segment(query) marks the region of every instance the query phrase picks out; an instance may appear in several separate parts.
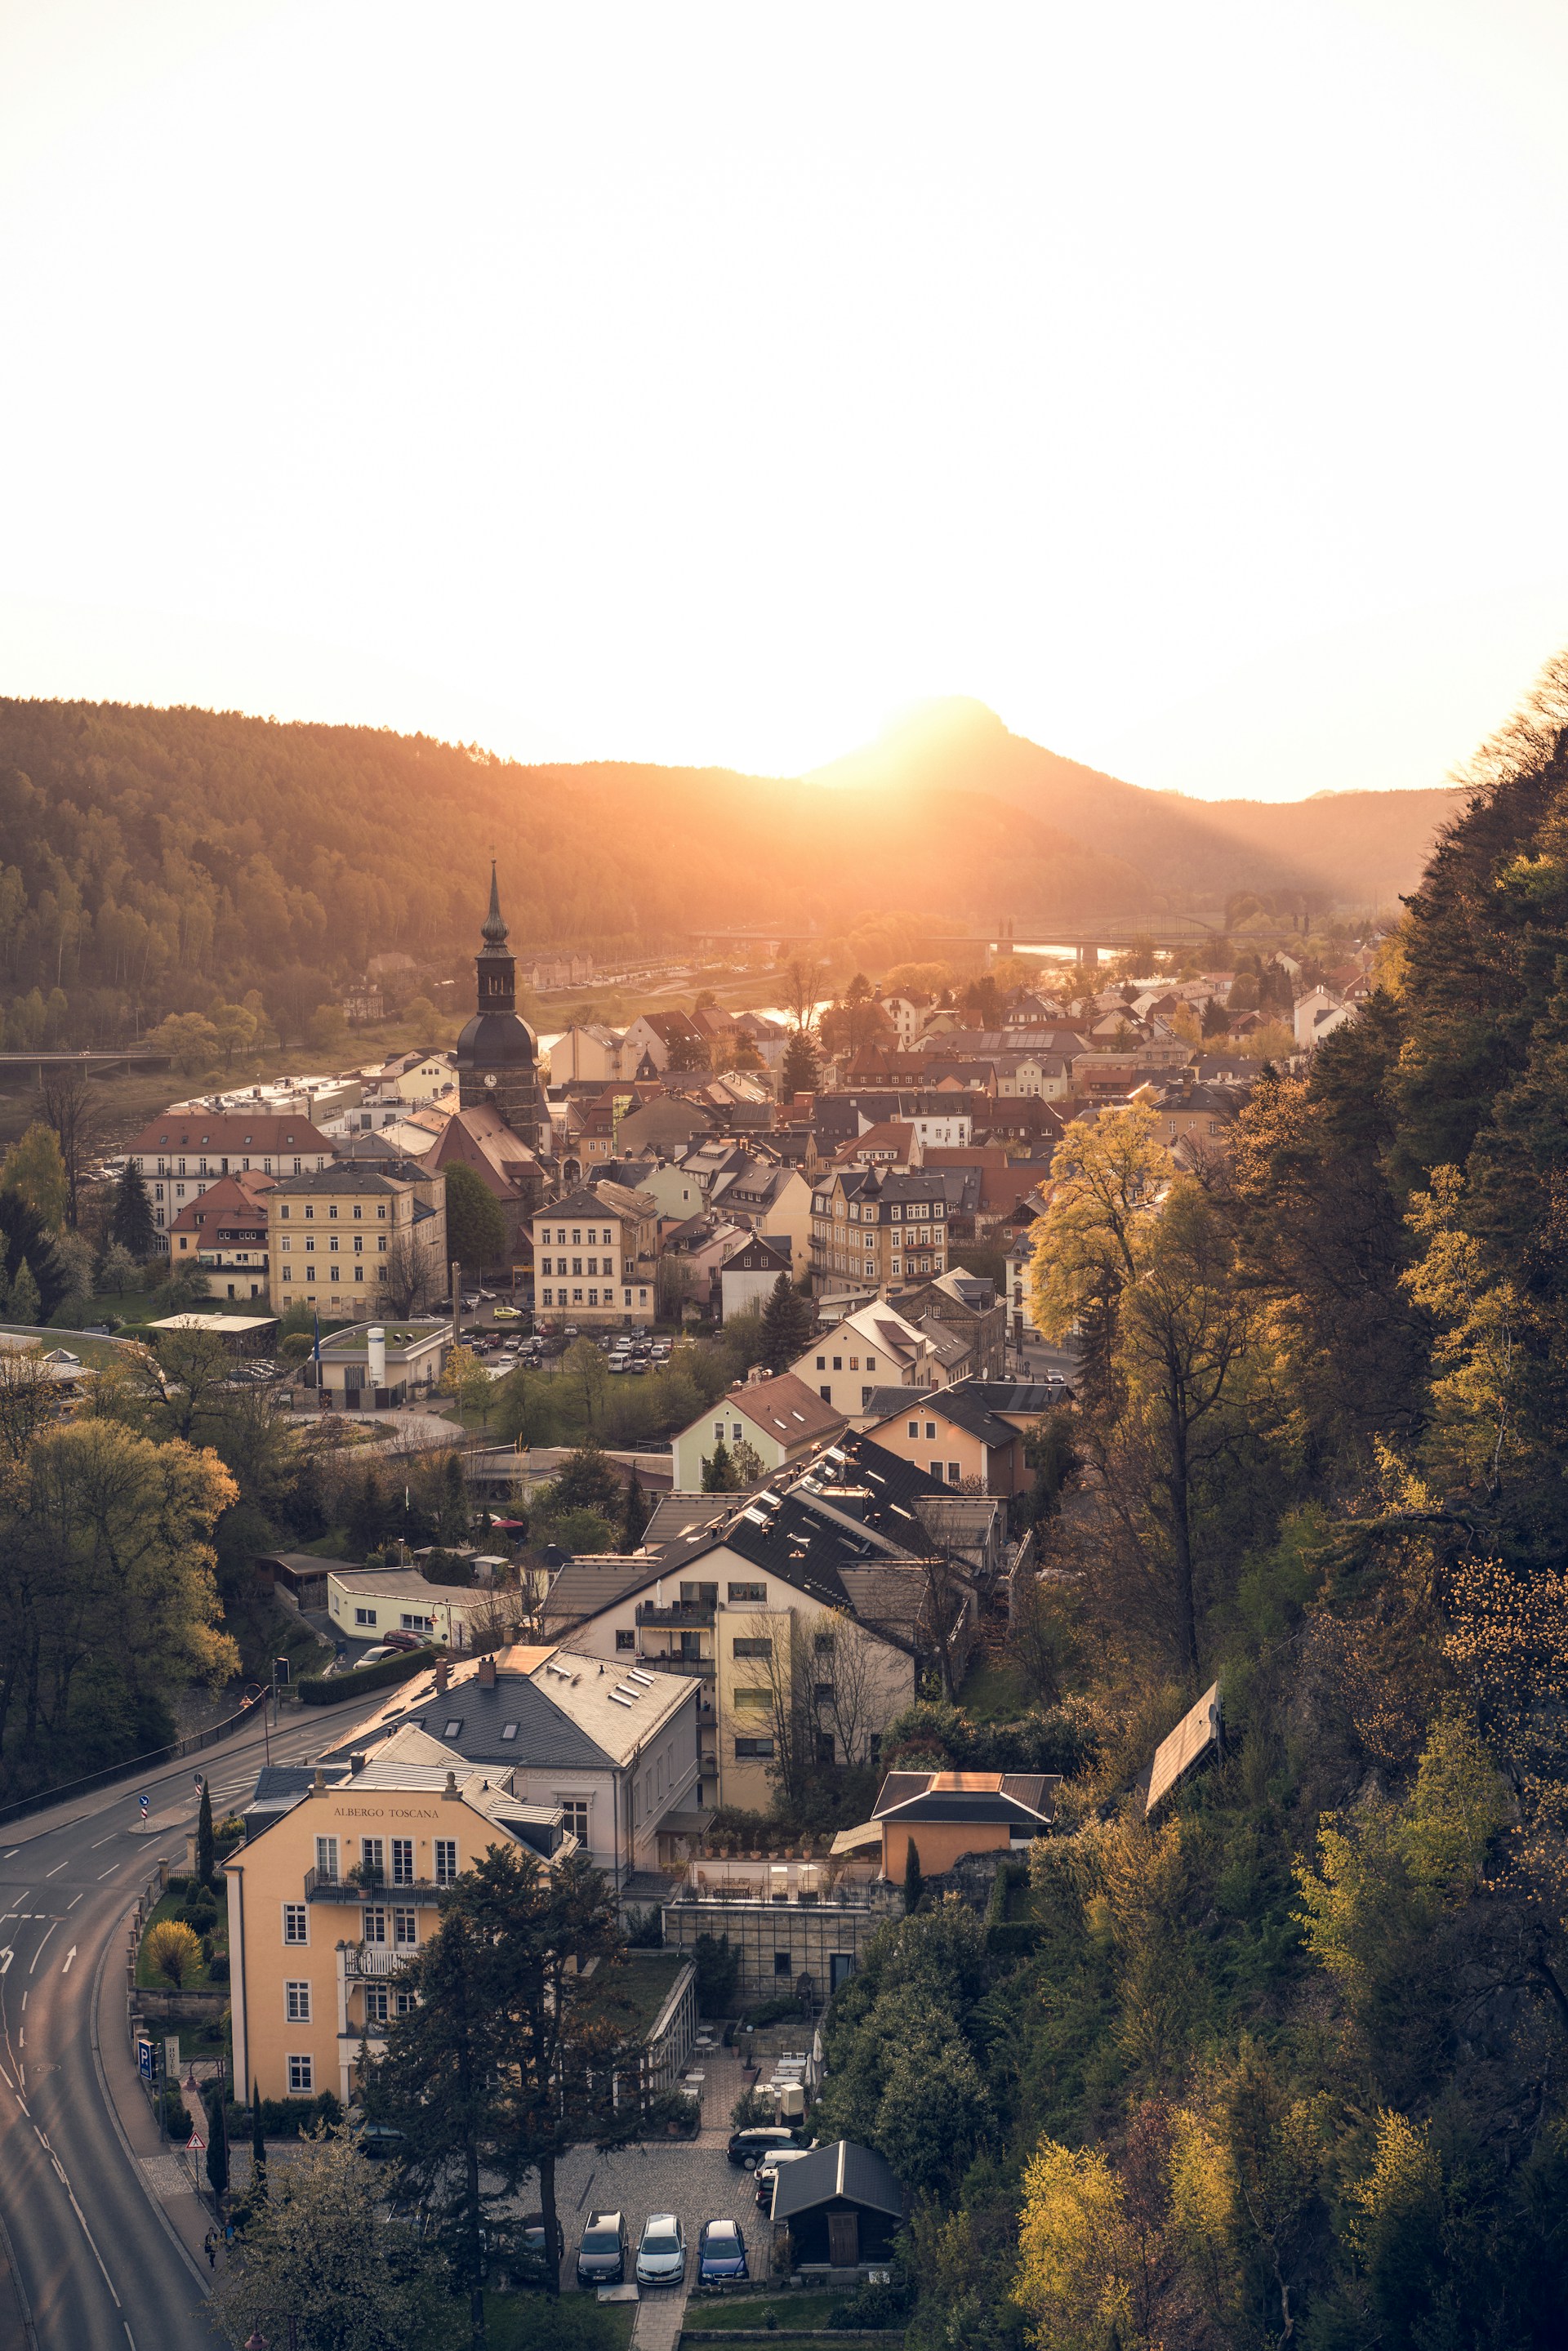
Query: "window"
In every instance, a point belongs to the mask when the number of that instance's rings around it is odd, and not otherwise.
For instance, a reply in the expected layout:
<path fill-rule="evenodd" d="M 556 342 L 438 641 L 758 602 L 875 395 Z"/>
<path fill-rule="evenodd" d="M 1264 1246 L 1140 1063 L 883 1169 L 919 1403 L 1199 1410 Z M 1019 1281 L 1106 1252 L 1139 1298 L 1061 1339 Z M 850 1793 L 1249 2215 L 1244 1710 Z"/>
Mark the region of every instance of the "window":
<path fill-rule="evenodd" d="M 412 2014 L 417 2004 L 414 1993 L 409 1990 L 398 1990 L 395 1994 L 395 2013 L 400 2018 Z"/>
<path fill-rule="evenodd" d="M 336 1836 L 318 1835 L 315 1842 L 317 1876 L 327 1882 L 337 1883 L 339 1876 L 339 1843 Z"/>
<path fill-rule="evenodd" d="M 825 1384 L 819 1387 L 819 1394 L 821 1399 L 831 1405 L 832 1401 L 832 1394 L 831 1386 Z"/>
<path fill-rule="evenodd" d="M 291 2054 L 287 2056 L 288 2087 L 291 2095 L 314 2095 L 313 2058 L 307 2054 Z"/>
<path fill-rule="evenodd" d="M 515 1741 L 517 1736 L 519 1725 L 515 1720 L 503 1726 L 499 1736 L 503 1742 Z"/>
<path fill-rule="evenodd" d="M 384 1844 L 381 1838 L 361 1837 L 361 1865 L 366 1882 L 380 1880 L 384 1874 Z"/>
<path fill-rule="evenodd" d="M 874 1391 L 872 1385 L 862 1385 L 861 1392 L 862 1407 L 868 1406 Z"/>
<path fill-rule="evenodd" d="M 772 1656 L 772 1642 L 768 1636 L 745 1636 L 734 1638 L 731 1653 L 737 1657 L 753 1657 Z"/>
<path fill-rule="evenodd" d="M 934 1420 L 928 1420 L 925 1425 L 925 1435 L 928 1441 L 935 1441 L 937 1433 L 936 1425 Z"/>
<path fill-rule="evenodd" d="M 307 1906 L 301 1904 L 285 1903 L 283 1907 L 283 1940 L 286 1945 L 306 1945 L 308 1940 L 308 1915 Z"/>
<path fill-rule="evenodd" d="M 402 1630 L 426 1633 L 434 1631 L 434 1616 L 416 1612 L 402 1611 L 399 1619 Z"/>
<path fill-rule="evenodd" d="M 956 1461 L 949 1461 L 947 1465 L 947 1479 L 949 1484 L 955 1486 L 959 1485 L 961 1475 L 961 1464 Z"/>
<path fill-rule="evenodd" d="M 771 1693 L 766 1688 L 746 1688 L 737 1687 L 733 1694 L 733 1704 L 737 1709 L 765 1710 L 771 1707 Z"/>
<path fill-rule="evenodd" d="M 843 1364 L 841 1356 L 836 1355 L 832 1358 L 831 1369 L 835 1372 L 842 1371 Z"/>
<path fill-rule="evenodd" d="M 943 1463 L 939 1460 L 932 1460 L 929 1464 L 929 1472 L 934 1479 L 940 1481 L 943 1476 Z"/>
<path fill-rule="evenodd" d="M 827 1360 L 825 1355 L 819 1354 L 816 1358 L 815 1368 L 820 1371 L 825 1370 L 827 1366 Z"/>
<path fill-rule="evenodd" d="M 912 1439 L 917 1439 L 919 1435 L 919 1421 L 912 1420 L 907 1423 L 907 1437 Z M 934 1430 L 930 1433 L 935 1434 Z"/>
<path fill-rule="evenodd" d="M 766 1604 L 767 1587 L 765 1583 L 732 1583 L 727 1585 L 727 1600 L 731 1604 L 752 1603 Z"/>
<path fill-rule="evenodd" d="M 860 1358 L 856 1355 L 852 1355 L 849 1360 L 849 1369 L 852 1372 L 858 1372 L 860 1368 Z"/>
<path fill-rule="evenodd" d="M 734 1743 L 735 1760 L 771 1760 L 774 1752 L 774 1742 L 771 1736 L 753 1737 L 737 1737 Z"/>
<path fill-rule="evenodd" d="M 617 1629 L 615 1638 L 615 1646 L 618 1652 L 634 1652 L 636 1646 L 636 1636 L 634 1629 Z"/>
<path fill-rule="evenodd" d="M 448 1886 L 455 1882 L 458 1872 L 458 1847 L 455 1840 L 437 1838 L 434 1842 L 435 1883 L 439 1886 Z"/>
<path fill-rule="evenodd" d="M 462 1732 L 463 1718 L 448 1719 L 444 1727 L 443 1736 L 448 1739 L 455 1738 Z"/>
<path fill-rule="evenodd" d="M 832 1765 L 835 1760 L 834 1742 L 833 1735 L 829 1732 L 819 1732 L 815 1739 L 816 1760 L 819 1764 Z"/>
<path fill-rule="evenodd" d="M 366 1987 L 364 1997 L 364 2011 L 366 2023 L 386 2023 L 389 2014 L 389 1995 L 386 1987 Z"/>
<path fill-rule="evenodd" d="M 415 1945 L 417 1941 L 417 1912 L 412 1907 L 399 1907 L 393 1910 L 393 1938 L 396 1945 L 407 1947 Z"/>
<path fill-rule="evenodd" d="M 774 1971 L 776 1979 L 789 1980 L 792 1971 L 791 1953 L 788 1950 L 776 1950 L 774 1954 Z"/>
<path fill-rule="evenodd" d="M 564 1829 L 586 1844 L 588 1838 L 588 1821 L 589 1806 L 587 1799 L 569 1798 L 558 1798 L 560 1806 Z"/>
<path fill-rule="evenodd" d="M 414 1845 L 413 1838 L 394 1837 L 392 1842 L 392 1882 L 394 1886 L 409 1886 L 414 1884 Z"/>
<path fill-rule="evenodd" d="M 287 2021 L 292 2022 L 310 2022 L 310 1987 L 308 1980 L 287 1980 L 285 1986 Z"/>
<path fill-rule="evenodd" d="M 366 1908 L 362 1915 L 362 1938 L 366 1943 L 383 1944 L 387 1941 L 386 1924 L 387 1914 L 384 1909 L 378 1907 Z"/>

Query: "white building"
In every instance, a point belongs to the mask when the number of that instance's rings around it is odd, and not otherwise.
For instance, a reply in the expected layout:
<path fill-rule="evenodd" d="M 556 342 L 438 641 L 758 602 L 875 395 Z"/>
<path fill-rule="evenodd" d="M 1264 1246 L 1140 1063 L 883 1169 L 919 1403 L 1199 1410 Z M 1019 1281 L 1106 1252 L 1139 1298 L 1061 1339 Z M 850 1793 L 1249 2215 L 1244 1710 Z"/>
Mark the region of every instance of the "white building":
<path fill-rule="evenodd" d="M 810 1344 L 789 1367 L 792 1374 L 848 1420 L 861 1412 L 875 1388 L 891 1386 L 930 1387 L 946 1384 L 936 1343 L 892 1308 L 880 1303 L 859 1309 Z"/>

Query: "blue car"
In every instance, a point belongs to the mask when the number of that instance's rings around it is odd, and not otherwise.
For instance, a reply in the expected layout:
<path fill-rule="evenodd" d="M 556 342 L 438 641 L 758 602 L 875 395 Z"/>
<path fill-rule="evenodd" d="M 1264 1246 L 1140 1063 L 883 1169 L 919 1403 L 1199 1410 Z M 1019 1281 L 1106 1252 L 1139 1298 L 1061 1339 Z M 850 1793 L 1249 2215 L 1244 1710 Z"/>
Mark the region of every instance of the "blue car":
<path fill-rule="evenodd" d="M 745 2241 L 739 2224 L 731 2219 L 716 2219 L 705 2223 L 700 2233 L 697 2274 L 699 2283 L 716 2283 L 749 2277 Z"/>

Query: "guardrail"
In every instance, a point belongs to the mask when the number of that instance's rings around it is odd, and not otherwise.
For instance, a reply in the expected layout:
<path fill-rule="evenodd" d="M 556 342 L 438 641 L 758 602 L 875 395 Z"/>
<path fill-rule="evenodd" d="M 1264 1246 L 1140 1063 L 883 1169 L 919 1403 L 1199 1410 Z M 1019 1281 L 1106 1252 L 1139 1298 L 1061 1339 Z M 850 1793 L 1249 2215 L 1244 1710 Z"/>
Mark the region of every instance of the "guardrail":
<path fill-rule="evenodd" d="M 246 1700 L 235 1714 L 199 1733 L 193 1733 L 163 1748 L 102 1769 L 97 1772 L 37 1792 L 0 1807 L 0 1823 L 20 1818 L 128 1778 L 138 1777 L 218 1744 L 256 1716 L 257 1710 L 267 1704 L 269 1693 L 264 1690 L 256 1698 Z"/>

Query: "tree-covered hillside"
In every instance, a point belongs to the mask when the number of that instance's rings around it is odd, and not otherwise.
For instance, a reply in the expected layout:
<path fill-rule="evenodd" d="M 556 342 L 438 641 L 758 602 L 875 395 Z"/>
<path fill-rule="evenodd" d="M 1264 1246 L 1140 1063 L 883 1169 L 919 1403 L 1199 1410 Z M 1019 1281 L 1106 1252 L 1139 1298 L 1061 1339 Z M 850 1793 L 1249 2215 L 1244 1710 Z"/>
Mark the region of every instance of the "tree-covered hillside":
<path fill-rule="evenodd" d="M 1241 886 L 1312 885 L 1327 904 L 1311 861 L 1222 844 L 1197 807 L 1100 778 L 1101 797 L 1078 791 L 1068 821 L 994 792 L 984 769 L 891 776 L 855 788 L 626 764 L 526 768 L 455 746 L 362 727 L 283 725 L 229 713 L 0 700 L 0 999 L 8 1046 L 110 1042 L 166 1015 L 257 995 L 272 1024 L 288 1037 L 382 950 L 404 953 L 427 970 L 455 974 L 473 949 L 492 850 L 498 856 L 505 906 L 518 952 L 580 946 L 610 957 L 685 949 L 698 928 L 758 925 L 827 937 L 866 931 L 894 909 L 912 909 L 892 955 L 906 954 L 923 921 L 938 932 L 998 917 L 1062 918 L 1222 900 Z M 1420 795 L 1390 795 L 1402 846 L 1355 869 L 1370 880 L 1400 873 L 1417 856 L 1432 820 Z M 1345 848 L 1351 816 L 1336 809 L 1334 836 Z"/>
<path fill-rule="evenodd" d="M 909 2271 L 914 2345 L 1120 2351 L 1299 2344 L 1322 2351 L 1501 2351 L 1562 2342 L 1568 2255 L 1568 670 L 1563 663 L 1478 765 L 1473 796 L 1442 839 L 1366 1017 L 1321 1047 L 1306 1074 L 1261 1083 L 1228 1160 L 1170 1187 L 1151 1122 L 1135 1114 L 1069 1131 L 1035 1267 L 1036 1319 L 1085 1334 L 1077 1411 L 1039 1452 L 1043 1579 L 1012 1630 L 1010 1665 L 1039 1713 L 1006 1729 L 931 1705 L 904 1723 L 895 1755 L 1067 1771 L 1057 1833 L 1001 1883 L 988 1922 L 940 1903 L 893 1926 L 829 2014 L 829 2124 L 882 2146 L 916 2189 Z M 1223 1751 L 1149 1819 L 1134 1788 L 1157 1741 L 1212 1680 L 1222 1696 Z"/>

